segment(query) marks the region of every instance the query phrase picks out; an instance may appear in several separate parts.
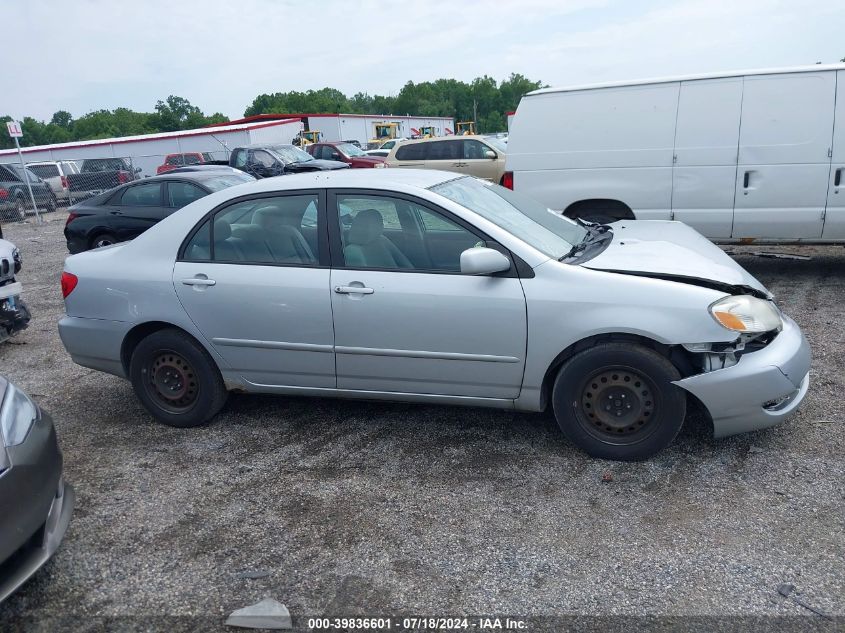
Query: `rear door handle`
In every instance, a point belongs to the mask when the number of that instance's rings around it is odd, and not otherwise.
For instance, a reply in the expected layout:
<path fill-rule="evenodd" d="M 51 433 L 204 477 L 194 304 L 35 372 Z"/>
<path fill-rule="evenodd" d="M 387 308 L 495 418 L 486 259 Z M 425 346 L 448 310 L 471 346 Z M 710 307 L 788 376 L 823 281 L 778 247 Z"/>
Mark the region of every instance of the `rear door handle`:
<path fill-rule="evenodd" d="M 212 286 L 216 285 L 216 281 L 214 280 L 202 277 L 196 277 L 192 278 L 181 279 L 181 283 L 188 286 Z"/>
<path fill-rule="evenodd" d="M 747 171 L 744 174 L 743 187 L 747 189 L 749 186 L 750 177 L 750 173 L 751 172 Z"/>
<path fill-rule="evenodd" d="M 841 177 L 843 169 L 839 168 L 840 169 L 837 169 L 835 173 L 834 184 L 836 187 L 840 186 L 841 181 Z"/>
<path fill-rule="evenodd" d="M 339 294 L 359 294 L 368 295 L 374 293 L 374 289 L 360 286 L 336 286 L 334 289 L 335 292 Z"/>

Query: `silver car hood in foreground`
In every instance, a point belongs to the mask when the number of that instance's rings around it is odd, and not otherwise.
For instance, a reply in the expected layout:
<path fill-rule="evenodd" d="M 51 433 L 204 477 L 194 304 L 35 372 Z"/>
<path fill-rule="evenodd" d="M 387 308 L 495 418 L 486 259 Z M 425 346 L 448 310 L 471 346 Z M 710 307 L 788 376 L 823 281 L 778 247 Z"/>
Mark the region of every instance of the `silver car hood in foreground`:
<path fill-rule="evenodd" d="M 624 220 L 612 223 L 613 239 L 609 246 L 597 256 L 580 265 L 591 269 L 655 277 L 703 285 L 730 292 L 742 290 L 770 298 L 771 294 L 759 281 L 745 270 L 721 249 L 690 227 L 680 222 L 648 220 L 644 221 Z"/>

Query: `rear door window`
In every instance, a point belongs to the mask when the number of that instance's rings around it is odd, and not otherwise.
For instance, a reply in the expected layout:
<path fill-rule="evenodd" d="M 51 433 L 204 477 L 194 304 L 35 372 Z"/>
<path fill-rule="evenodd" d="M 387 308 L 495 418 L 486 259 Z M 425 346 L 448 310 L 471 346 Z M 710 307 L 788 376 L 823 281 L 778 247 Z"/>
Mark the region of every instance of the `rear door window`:
<path fill-rule="evenodd" d="M 414 143 L 412 144 L 403 144 L 396 150 L 395 157 L 396 160 L 403 160 L 414 161 L 425 160 L 426 156 L 426 149 L 427 143 Z"/>
<path fill-rule="evenodd" d="M 29 169 L 42 179 L 60 176 L 58 165 L 30 165 Z"/>
<path fill-rule="evenodd" d="M 128 187 L 121 196 L 120 204 L 124 206 L 161 206 L 161 183 L 147 183 Z"/>
<path fill-rule="evenodd" d="M 462 144 L 460 139 L 455 141 L 435 141 L 421 144 L 427 147 L 426 160 L 457 160 L 461 158 Z"/>
<path fill-rule="evenodd" d="M 168 198 L 169 206 L 175 208 L 181 208 L 207 195 L 205 191 L 199 187 L 191 183 L 183 182 L 168 182 Z"/>

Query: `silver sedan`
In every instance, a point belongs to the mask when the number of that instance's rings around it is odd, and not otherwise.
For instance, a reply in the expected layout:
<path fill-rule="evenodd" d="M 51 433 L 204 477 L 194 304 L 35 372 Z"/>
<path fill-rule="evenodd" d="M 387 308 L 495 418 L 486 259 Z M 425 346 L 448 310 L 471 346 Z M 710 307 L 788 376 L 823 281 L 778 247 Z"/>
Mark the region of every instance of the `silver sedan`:
<path fill-rule="evenodd" d="M 67 314 L 58 324 L 63 343 L 76 363 L 130 379 L 142 404 L 163 424 L 186 427 L 208 423 L 221 409 L 229 391 L 344 397 L 484 406 L 540 412 L 550 405 L 564 434 L 593 456 L 622 460 L 647 458 L 668 445 L 682 427 L 688 402 L 697 399 L 709 413 L 717 437 L 770 426 L 793 414 L 809 388 L 810 349 L 797 325 L 779 311 L 766 288 L 719 249 L 683 223 L 656 221 L 622 221 L 607 225 L 574 222 L 513 191 L 453 173 L 394 169 L 302 174 L 241 185 L 207 196 L 174 214 L 131 242 L 69 257 L 61 280 Z"/>

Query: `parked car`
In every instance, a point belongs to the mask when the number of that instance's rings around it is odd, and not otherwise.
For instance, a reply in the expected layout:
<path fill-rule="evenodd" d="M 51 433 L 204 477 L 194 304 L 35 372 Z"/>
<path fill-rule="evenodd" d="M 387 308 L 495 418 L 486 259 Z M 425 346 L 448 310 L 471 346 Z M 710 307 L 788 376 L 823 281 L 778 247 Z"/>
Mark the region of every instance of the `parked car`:
<path fill-rule="evenodd" d="M 22 267 L 22 258 L 20 252 L 14 244 L 2 238 L 2 231 L 0 231 L 0 344 L 27 327 L 30 320 L 30 313 L 21 296 L 22 292 L 22 284 L 15 279 Z"/>
<path fill-rule="evenodd" d="M 395 145 L 386 159 L 388 167 L 423 168 L 445 170 L 473 176 L 496 183 L 501 185 L 505 167 L 506 146 L 496 139 L 487 137 L 462 135 L 463 136 L 438 137 L 408 141 Z"/>
<path fill-rule="evenodd" d="M 206 423 L 218 413 L 230 390 L 489 406 L 537 412 L 550 405 L 563 431 L 578 446 L 596 456 L 612 459 L 644 459 L 670 444 L 684 422 L 688 396 L 704 405 L 718 436 L 767 427 L 786 419 L 801 404 L 809 384 L 810 349 L 798 326 L 776 307 L 768 290 L 724 252 L 681 222 L 626 222 L 605 226 L 577 223 L 503 187 L 439 170 L 387 170 L 298 175 L 256 182 L 200 200 L 126 244 L 68 257 L 62 277 L 66 314 L 59 323 L 60 337 L 75 363 L 130 379 L 141 403 L 161 422 L 182 428 Z"/>
<path fill-rule="evenodd" d="M 390 150 L 375 149 L 373 150 L 364 150 L 364 153 L 368 156 L 379 157 L 386 158 L 390 154 Z"/>
<path fill-rule="evenodd" d="M 25 393 L 0 375 L 0 479 L 0 505 L 3 509 L 0 519 L 0 602 L 7 598 L 39 570 L 57 550 L 66 532 L 73 509 L 75 497 L 72 486 L 64 482 L 62 475 L 63 461 L 52 420 L 47 413 L 39 409 Z"/>
<path fill-rule="evenodd" d="M 64 230 L 68 251 L 76 253 L 133 239 L 161 220 L 188 204 L 217 191 L 255 180 L 252 176 L 236 170 L 227 173 L 216 170 L 200 172 L 170 173 L 127 184 L 70 207 Z"/>
<path fill-rule="evenodd" d="M 57 203 L 53 193 L 49 186 L 32 172 L 14 164 L 0 165 L 0 219 L 19 220 L 24 219 L 27 212 L 32 210 L 32 202 L 25 178 L 29 180 L 29 184 L 36 203 L 42 211 L 54 211 Z"/>
<path fill-rule="evenodd" d="M 260 144 L 235 148 L 230 155 L 229 165 L 246 172 L 257 178 L 263 178 L 276 176 L 288 173 L 299 173 L 311 171 L 322 171 L 348 168 L 347 164 L 339 161 L 329 160 L 318 160 L 303 150 L 290 144 L 275 144 L 271 145 Z"/>
<path fill-rule="evenodd" d="M 571 217 L 606 222 L 619 219 L 681 220 L 718 242 L 845 243 L 845 64 L 785 69 L 713 74 L 597 85 L 585 88 L 542 89 L 528 94 L 521 101 L 511 125 L 507 163 L 514 188 Z"/>
<path fill-rule="evenodd" d="M 70 201 L 70 190 L 67 175 L 79 173 L 79 168 L 74 161 L 44 161 L 42 162 L 27 163 L 27 167 L 47 184 L 48 184 L 57 200 L 65 202 Z"/>
<path fill-rule="evenodd" d="M 207 172 L 228 173 L 243 174 L 243 171 L 229 166 L 228 164 L 220 164 L 224 161 L 216 161 L 209 164 L 207 163 L 177 167 L 167 172 L 168 174 L 183 173 L 196 173 Z"/>
<path fill-rule="evenodd" d="M 196 165 L 215 160 L 209 152 L 187 152 L 185 153 L 178 153 L 168 154 L 165 158 L 164 163 L 157 168 L 156 173 L 159 175 L 170 171 L 174 169 L 188 165 Z"/>
<path fill-rule="evenodd" d="M 125 158 L 99 158 L 83 160 L 78 174 L 68 174 L 67 178 L 71 196 L 75 199 L 85 198 L 100 194 L 115 187 L 135 180 L 142 169 L 133 167 L 130 161 Z"/>
<path fill-rule="evenodd" d="M 343 162 L 347 164 L 352 168 L 381 168 L 386 167 L 385 159 L 381 157 L 371 156 L 367 155 L 364 151 L 354 145 L 345 142 L 327 143 L 320 142 L 306 146 L 307 153 L 317 159 Z"/>

